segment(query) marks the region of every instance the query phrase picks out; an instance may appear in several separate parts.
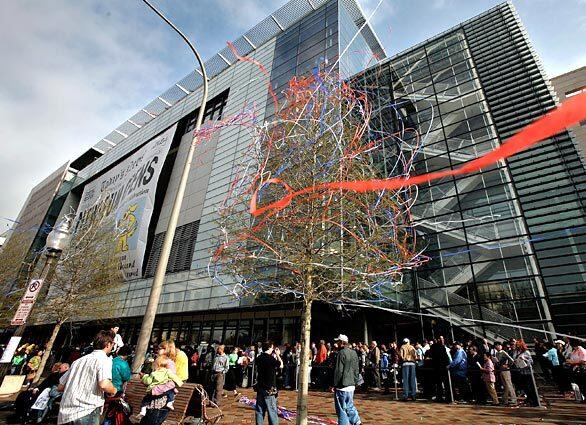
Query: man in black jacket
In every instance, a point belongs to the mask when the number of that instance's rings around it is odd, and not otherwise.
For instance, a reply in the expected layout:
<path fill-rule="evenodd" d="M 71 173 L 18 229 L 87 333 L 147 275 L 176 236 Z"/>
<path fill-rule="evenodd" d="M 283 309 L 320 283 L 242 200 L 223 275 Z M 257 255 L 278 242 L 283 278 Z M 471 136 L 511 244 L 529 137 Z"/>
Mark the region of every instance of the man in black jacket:
<path fill-rule="evenodd" d="M 359 379 L 359 362 L 358 357 L 355 351 L 348 348 L 348 336 L 341 334 L 334 340 L 339 344 L 340 350 L 337 354 L 334 375 L 334 382 L 335 406 L 339 425 L 357 425 L 362 423 L 353 402 L 354 391 Z"/>
<path fill-rule="evenodd" d="M 449 403 L 452 401 L 451 396 L 451 391 L 448 373 L 448 367 L 451 362 L 451 358 L 446 347 L 443 335 L 439 336 L 435 342 L 430 348 L 432 364 L 435 378 L 434 377 L 436 388 L 436 402 L 443 402 L 445 397 Z"/>
<path fill-rule="evenodd" d="M 269 425 L 278 425 L 277 398 L 278 394 L 277 390 L 276 377 L 277 369 L 283 369 L 283 364 L 279 348 L 275 348 L 273 342 L 264 342 L 262 345 L 262 353 L 255 359 L 257 374 L 257 380 L 254 388 L 256 392 L 255 425 L 263 425 L 265 415 L 268 416 Z"/>

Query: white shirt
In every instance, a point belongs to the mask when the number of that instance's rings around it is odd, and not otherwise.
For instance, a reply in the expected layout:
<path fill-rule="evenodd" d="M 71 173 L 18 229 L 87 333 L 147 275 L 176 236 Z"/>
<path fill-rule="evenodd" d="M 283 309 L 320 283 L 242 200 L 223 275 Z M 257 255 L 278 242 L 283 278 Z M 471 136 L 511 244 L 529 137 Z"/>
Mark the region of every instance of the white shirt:
<path fill-rule="evenodd" d="M 104 394 L 99 385 L 100 381 L 112 379 L 112 359 L 102 350 L 94 350 L 93 352 L 73 362 L 70 369 L 60 378 L 60 384 L 65 386 L 58 417 L 58 424 L 62 424 L 74 421 L 90 414 L 97 408 L 103 407 L 104 403 Z"/>
<path fill-rule="evenodd" d="M 114 342 L 113 352 L 117 352 L 124 344 L 120 334 L 116 333 L 115 335 Z"/>

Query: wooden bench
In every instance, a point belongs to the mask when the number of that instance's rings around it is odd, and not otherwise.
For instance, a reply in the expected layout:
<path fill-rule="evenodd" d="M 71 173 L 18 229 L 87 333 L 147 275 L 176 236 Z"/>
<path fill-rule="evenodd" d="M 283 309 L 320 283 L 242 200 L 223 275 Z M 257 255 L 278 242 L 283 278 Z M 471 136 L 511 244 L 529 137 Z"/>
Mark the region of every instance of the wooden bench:
<path fill-rule="evenodd" d="M 177 390 L 179 390 L 175 398 L 174 405 L 174 410 L 170 411 L 163 425 L 176 425 L 185 423 L 207 425 L 214 425 L 223 417 L 223 413 L 214 403 L 210 402 L 206 392 L 200 384 L 186 383 Z M 125 392 L 125 400 L 132 406 L 133 413 L 131 420 L 135 418 L 140 411 L 141 406 L 141 402 L 146 393 L 146 387 L 137 377 L 128 383 Z M 208 412 L 208 403 L 215 410 L 212 412 Z"/>

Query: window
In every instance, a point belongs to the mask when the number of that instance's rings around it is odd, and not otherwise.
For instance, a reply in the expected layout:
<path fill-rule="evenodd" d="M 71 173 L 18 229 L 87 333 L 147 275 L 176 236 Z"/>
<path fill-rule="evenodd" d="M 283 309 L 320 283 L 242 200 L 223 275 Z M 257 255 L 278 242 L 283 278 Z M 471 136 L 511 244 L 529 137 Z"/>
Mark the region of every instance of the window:
<path fill-rule="evenodd" d="M 173 240 L 169 261 L 166 272 L 173 273 L 188 270 L 190 269 L 195 244 L 199 228 L 199 220 L 177 227 Z M 163 242 L 166 231 L 155 235 L 149 255 L 145 272 L 145 277 L 153 277 L 159 260 Z"/>
<path fill-rule="evenodd" d="M 220 120 L 222 116 L 224 107 L 226 106 L 229 90 L 226 90 L 220 94 L 207 102 L 206 105 L 205 115 L 204 116 L 203 121 Z M 199 108 L 196 110 L 187 117 L 187 123 L 184 135 L 188 133 L 195 129 L 198 111 Z"/>
<path fill-rule="evenodd" d="M 586 86 L 584 86 L 579 88 L 571 90 L 565 93 L 565 97 L 568 98 L 577 95 L 581 93 L 586 92 Z"/>

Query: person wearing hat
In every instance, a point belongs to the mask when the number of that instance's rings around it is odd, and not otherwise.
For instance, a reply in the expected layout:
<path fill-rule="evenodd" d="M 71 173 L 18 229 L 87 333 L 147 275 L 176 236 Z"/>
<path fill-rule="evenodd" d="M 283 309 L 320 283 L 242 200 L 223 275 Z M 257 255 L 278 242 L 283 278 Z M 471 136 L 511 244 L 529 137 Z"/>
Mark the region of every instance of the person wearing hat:
<path fill-rule="evenodd" d="M 403 401 L 407 401 L 410 397 L 414 402 L 416 398 L 416 368 L 417 354 L 415 348 L 410 343 L 410 339 L 405 338 L 399 352 L 399 356 L 402 363 Z"/>
<path fill-rule="evenodd" d="M 339 425 L 358 425 L 362 423 L 353 402 L 353 397 L 356 386 L 359 380 L 359 361 L 356 352 L 348 347 L 348 336 L 341 334 L 335 339 L 340 348 L 336 360 L 334 375 L 334 389 L 335 407 Z"/>
<path fill-rule="evenodd" d="M 564 353 L 565 345 L 566 345 L 564 341 L 559 339 L 554 341 L 554 346 L 557 362 L 557 366 L 555 360 L 551 360 L 553 365 L 552 370 L 552 375 L 554 380 L 558 387 L 560 393 L 564 394 L 565 398 L 573 398 L 574 395 L 569 377 L 568 372 L 564 367 L 565 360 Z"/>

